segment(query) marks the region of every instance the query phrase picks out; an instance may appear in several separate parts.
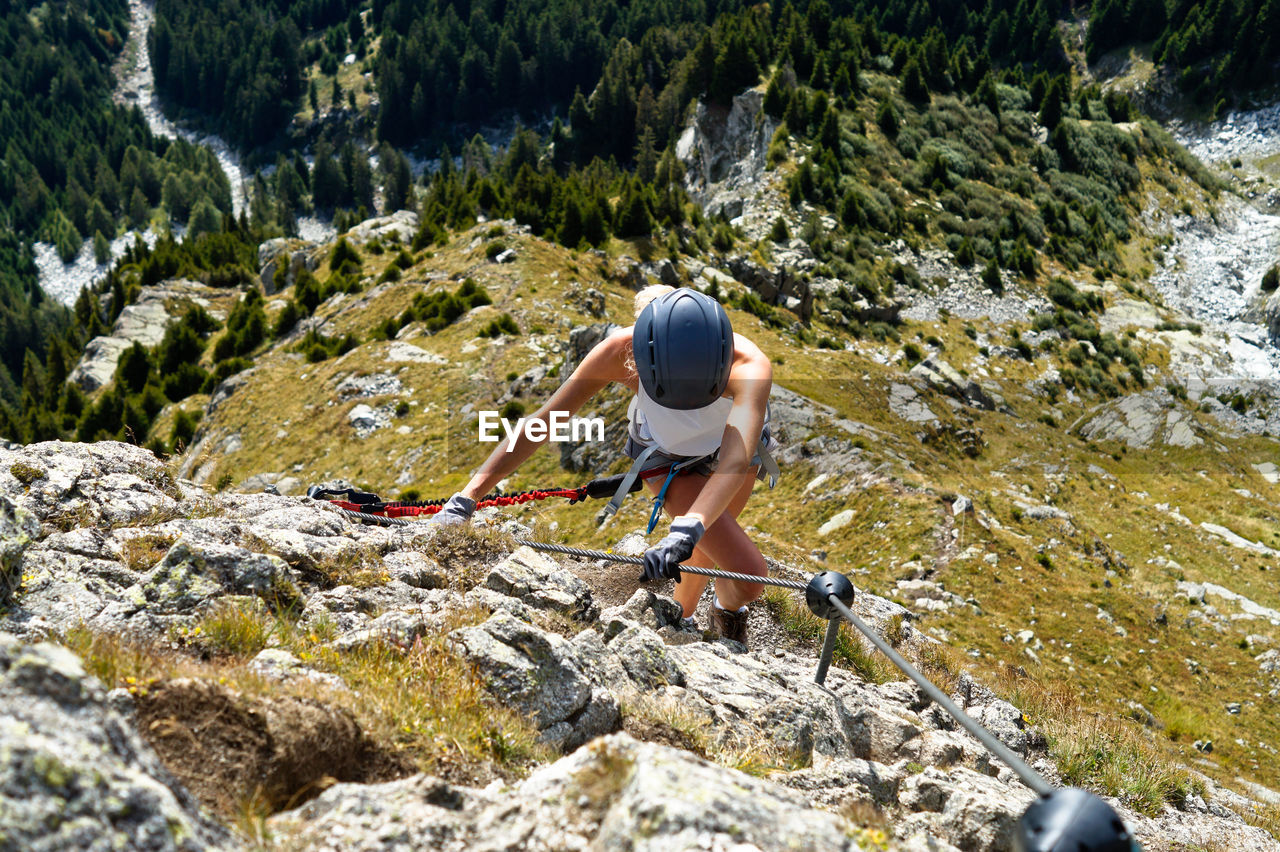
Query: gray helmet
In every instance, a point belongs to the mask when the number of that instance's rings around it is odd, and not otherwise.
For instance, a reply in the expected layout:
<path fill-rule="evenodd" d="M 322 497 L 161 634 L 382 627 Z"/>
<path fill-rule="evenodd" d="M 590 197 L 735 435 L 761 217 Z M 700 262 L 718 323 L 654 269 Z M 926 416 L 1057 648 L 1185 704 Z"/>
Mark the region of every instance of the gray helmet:
<path fill-rule="evenodd" d="M 1013 837 L 1014 852 L 1141 852 L 1141 848 L 1116 813 L 1103 799 L 1077 788 L 1056 789 L 1032 803 L 1021 818 Z"/>
<path fill-rule="evenodd" d="M 718 399 L 726 388 L 733 359 L 734 343 L 729 319 L 723 307 L 713 298 L 689 288 L 680 288 L 657 297 L 643 309 L 633 328 L 633 349 L 636 368 L 645 391 L 651 399 L 666 408 L 686 410 L 704 407 Z"/>

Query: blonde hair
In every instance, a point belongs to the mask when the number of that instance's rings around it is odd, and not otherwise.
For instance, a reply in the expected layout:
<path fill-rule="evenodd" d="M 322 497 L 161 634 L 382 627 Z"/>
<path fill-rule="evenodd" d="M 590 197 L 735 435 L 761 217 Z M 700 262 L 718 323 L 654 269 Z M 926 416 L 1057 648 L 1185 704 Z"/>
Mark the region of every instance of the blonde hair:
<path fill-rule="evenodd" d="M 656 284 L 647 286 L 638 291 L 634 298 L 634 315 L 638 319 L 642 311 L 653 301 L 669 292 L 673 292 L 676 288 L 663 284 Z"/>

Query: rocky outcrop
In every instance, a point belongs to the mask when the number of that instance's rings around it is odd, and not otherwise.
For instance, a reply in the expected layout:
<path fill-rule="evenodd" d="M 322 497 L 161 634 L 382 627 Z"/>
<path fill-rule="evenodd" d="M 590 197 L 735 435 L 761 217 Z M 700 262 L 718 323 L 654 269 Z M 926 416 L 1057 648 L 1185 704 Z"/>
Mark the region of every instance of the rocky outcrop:
<path fill-rule="evenodd" d="M 768 304 L 780 305 L 797 314 L 801 321 L 806 323 L 810 320 L 813 309 L 813 293 L 807 281 L 785 265 L 779 266 L 776 271 L 770 270 L 746 257 L 739 256 L 730 260 L 729 268 L 735 278 L 753 290 Z"/>
<path fill-rule="evenodd" d="M 997 405 L 988 392 L 983 389 L 976 381 L 968 378 L 937 356 L 929 356 L 910 369 L 910 375 L 922 380 L 931 387 L 966 404 L 985 410 L 993 410 Z"/>
<path fill-rule="evenodd" d="M 282 289 L 295 283 L 299 274 L 304 270 L 312 271 L 318 266 L 323 254 L 323 247 L 307 241 L 294 238 L 275 238 L 262 243 L 258 250 L 258 260 L 260 283 L 265 294 L 272 295 Z"/>
<path fill-rule="evenodd" d="M 862 847 L 839 816 L 811 810 L 803 796 L 764 780 L 718 767 L 681 750 L 641 742 L 621 733 L 598 739 L 502 793 L 453 786 L 436 778 L 421 776 L 377 786 L 338 785 L 301 809 L 272 818 L 272 829 L 291 835 L 307 848 L 342 848 L 367 852 L 406 848 L 453 850 L 523 849 L 532 852 L 571 849 L 669 850 L 674 849 L 756 849 L 768 852 L 798 848 L 854 850 Z"/>
<path fill-rule="evenodd" d="M 88 445 L 51 442 L 16 451 L 0 449 L 0 484 L 9 495 L 0 551 L 22 589 L 0 620 L 0 629 L 35 639 L 56 635 L 83 624 L 100 631 L 157 636 L 196 617 L 224 598 L 255 597 L 274 609 L 301 601 L 300 574 L 360 549 L 359 542 L 370 535 L 385 542 L 370 548 L 388 550 L 384 532 L 356 530 L 354 540 L 346 523 L 319 505 L 262 494 L 229 501 L 217 499 L 174 477 L 149 451 L 130 445 L 106 442 Z"/>
<path fill-rule="evenodd" d="M 69 375 L 69 381 L 76 383 L 86 392 L 92 392 L 108 384 L 112 380 L 121 355 L 133 342 L 121 337 L 109 336 L 100 336 L 90 340 L 81 359 Z"/>
<path fill-rule="evenodd" d="M 363 245 L 376 239 L 402 243 L 410 243 L 419 228 L 419 219 L 417 213 L 407 210 L 400 210 L 387 216 L 377 217 L 366 220 L 353 227 L 345 235 L 348 240 L 357 245 Z"/>
<path fill-rule="evenodd" d="M 1203 439 L 1197 434 L 1197 425 L 1194 419 L 1165 388 L 1155 388 L 1124 397 L 1090 416 L 1078 426 L 1080 434 L 1094 440 L 1116 440 L 1135 448 L 1146 448 L 1158 443 L 1179 447 L 1190 447 L 1203 443 Z"/>
<path fill-rule="evenodd" d="M 0 632 L 0 778 L 0 845 L 7 849 L 58 850 L 129 848 L 190 851 L 240 848 L 229 832 L 202 814 L 195 800 L 175 781 L 126 718 L 114 708 L 101 683 L 86 674 L 78 658 L 65 649 L 51 644 L 25 644 L 11 636 Z"/>
<path fill-rule="evenodd" d="M 134 303 L 124 307 L 114 323 L 110 334 L 92 339 L 86 346 L 84 354 L 67 379 L 76 383 L 86 392 L 94 392 L 112 380 L 121 354 L 135 343 L 151 348 L 160 343 L 169 324 L 192 305 L 208 308 L 217 291 L 197 282 L 175 279 L 143 289 Z"/>
<path fill-rule="evenodd" d="M 107 847 L 121 825 L 183 825 L 169 848 L 208 848 L 224 841 L 144 746 L 113 733 L 132 717 L 189 789 L 225 811 L 226 793 L 253 779 L 276 808 L 327 776 L 346 780 L 304 807 L 276 817 L 272 826 L 304 848 L 387 849 L 611 848 L 619 842 L 656 849 L 749 843 L 760 849 L 787 848 L 790 826 L 803 826 L 805 841 L 842 849 L 860 836 L 836 814 L 870 808 L 883 814 L 891 848 L 1007 849 L 1011 832 L 1032 793 L 907 682 L 876 683 L 841 665 L 829 670 L 824 686 L 814 682 L 816 648 L 743 650 L 736 642 L 708 641 L 682 624 L 679 604 L 644 587 L 603 611 L 579 567 L 497 539 L 477 539 L 463 557 L 429 526 L 359 527 L 316 501 L 261 494 L 206 496 L 143 450 L 122 444 L 49 444 L 0 451 L 0 555 L 14 596 L 0 618 L 0 655 L 2 717 L 22 724 L 1 728 L 0 760 L 14 761 L 0 795 L 18 797 L 0 815 L 6 839 L 36 826 L 74 824 L 43 849 Z M 228 606 L 295 620 L 298 630 L 324 634 L 323 654 L 409 653 L 429 636 L 441 636 L 497 704 L 529 719 L 544 745 L 567 756 L 518 783 L 476 789 L 421 775 L 377 785 L 356 782 L 396 776 L 403 768 L 364 759 L 372 747 L 346 713 L 312 700 L 269 694 L 273 683 L 352 693 L 321 661 L 269 647 L 251 662 L 267 693 L 250 697 L 206 681 L 169 679 L 134 698 L 118 694 L 119 718 L 111 716 L 103 692 L 64 651 L 19 643 L 80 630 L 173 640 L 201 616 Z M 1052 777 L 1045 741 L 1014 707 L 961 674 L 952 697 L 1004 742 Z M 1259 831 L 1212 802 L 1136 823 L 1145 838 L 1174 825 L 1188 836 L 1220 836 L 1258 848 Z M 877 631 L 908 616 L 904 608 L 864 592 L 853 605 Z M 125 813 L 90 780 L 95 772 L 138 790 Z M 904 585 L 916 600 L 957 603 L 939 587 Z M 745 776 L 724 765 L 783 767 L 766 779 Z M 806 417 L 781 410 L 778 425 L 801 433 Z M 913 629 L 903 631 L 904 649 L 931 641 Z M 682 748 L 637 741 L 619 729 Z M 79 764 L 64 756 L 78 753 L 100 762 Z"/>
<path fill-rule="evenodd" d="M 534 721 L 542 733 L 542 741 L 561 750 L 573 749 L 592 738 L 617 728 L 621 720 L 617 700 L 609 691 L 594 688 L 585 671 L 587 663 L 568 640 L 554 634 L 544 632 L 502 610 L 481 626 L 457 631 L 449 636 L 463 655 L 485 673 L 491 690 L 506 705 L 514 707 Z"/>
<path fill-rule="evenodd" d="M 762 111 L 763 92 L 748 89 L 735 97 L 729 109 L 699 102 L 693 121 L 684 131 L 677 142 L 676 153 L 686 167 L 685 186 L 691 197 L 710 215 L 724 214 L 728 219 L 741 215 L 745 202 L 756 195 L 765 167 L 768 146 L 778 123 Z"/>

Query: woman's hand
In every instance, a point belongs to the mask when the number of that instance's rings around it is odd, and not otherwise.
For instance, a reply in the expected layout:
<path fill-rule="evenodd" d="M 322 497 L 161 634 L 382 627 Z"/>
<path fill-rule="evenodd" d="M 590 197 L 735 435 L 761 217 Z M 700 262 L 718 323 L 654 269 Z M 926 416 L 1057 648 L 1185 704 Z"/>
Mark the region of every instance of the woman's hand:
<path fill-rule="evenodd" d="M 702 537 L 705 531 L 703 524 L 695 518 L 687 516 L 679 516 L 672 521 L 669 534 L 656 545 L 644 553 L 644 578 L 649 581 L 661 579 L 672 579 L 679 581 L 681 577 L 680 564 L 691 557 L 698 542 Z"/>
<path fill-rule="evenodd" d="M 440 511 L 431 517 L 428 522 L 441 526 L 449 526 L 467 523 L 471 519 L 476 507 L 476 501 L 465 497 L 460 493 L 455 493 L 442 507 Z"/>

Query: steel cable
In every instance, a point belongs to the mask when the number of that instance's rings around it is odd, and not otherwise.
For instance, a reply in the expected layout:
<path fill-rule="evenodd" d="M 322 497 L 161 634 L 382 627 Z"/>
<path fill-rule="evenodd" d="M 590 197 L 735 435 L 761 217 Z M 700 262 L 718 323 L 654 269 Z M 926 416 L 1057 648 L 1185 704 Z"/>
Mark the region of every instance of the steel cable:
<path fill-rule="evenodd" d="M 525 539 L 516 539 L 515 543 L 539 550 L 590 559 L 598 559 L 634 565 L 643 565 L 643 559 L 639 557 L 625 556 L 604 551 L 583 549 Z M 681 565 L 681 573 L 690 573 L 714 578 L 769 585 L 802 591 L 806 588 L 806 584 L 801 582 L 697 567 Z"/>
<path fill-rule="evenodd" d="M 853 613 L 835 594 L 827 596 L 829 603 L 899 669 L 918 685 L 927 696 L 949 714 L 989 751 L 1011 768 L 1028 787 L 1041 796 L 1049 796 L 1055 789 L 1047 780 L 1033 769 L 988 730 L 966 713 L 942 691 Z"/>
<path fill-rule="evenodd" d="M 851 611 L 835 594 L 828 595 L 828 601 L 840 615 L 857 629 L 885 656 L 924 691 L 926 695 L 952 717 L 990 752 L 1012 769 L 1026 785 L 1040 796 L 1049 796 L 1056 790 L 1051 784 L 983 726 L 967 714 L 938 687 L 920 672 Z M 643 559 L 604 551 L 584 549 L 526 539 L 515 539 L 514 543 L 537 550 L 589 559 L 597 559 L 632 565 L 643 565 Z M 805 592 L 809 584 L 800 582 L 682 565 L 682 572 L 729 580 L 770 585 Z M 417 526 L 416 522 L 404 519 L 374 515 L 333 507 L 340 513 L 359 522 L 391 526 Z"/>

